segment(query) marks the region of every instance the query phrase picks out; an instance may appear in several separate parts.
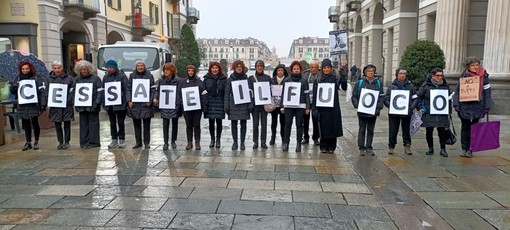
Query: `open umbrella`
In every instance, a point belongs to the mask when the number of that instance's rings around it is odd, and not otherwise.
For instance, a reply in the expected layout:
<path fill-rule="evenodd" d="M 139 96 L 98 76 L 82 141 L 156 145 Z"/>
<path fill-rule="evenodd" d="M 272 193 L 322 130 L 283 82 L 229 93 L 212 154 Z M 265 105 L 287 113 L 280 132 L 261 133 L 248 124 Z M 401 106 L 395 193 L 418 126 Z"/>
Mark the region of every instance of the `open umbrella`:
<path fill-rule="evenodd" d="M 46 79 L 48 77 L 49 73 L 44 63 L 33 54 L 19 51 L 15 50 L 6 51 L 0 54 L 0 75 L 4 76 L 5 80 L 13 81 L 19 73 L 18 68 L 19 63 L 24 61 L 32 63 L 36 69 L 37 75 L 42 77 Z"/>

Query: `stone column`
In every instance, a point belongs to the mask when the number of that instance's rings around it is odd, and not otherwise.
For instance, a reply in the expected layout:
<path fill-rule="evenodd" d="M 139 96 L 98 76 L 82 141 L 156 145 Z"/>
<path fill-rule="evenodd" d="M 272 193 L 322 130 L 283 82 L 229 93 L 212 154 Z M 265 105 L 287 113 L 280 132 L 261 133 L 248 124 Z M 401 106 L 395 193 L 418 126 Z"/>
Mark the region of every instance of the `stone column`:
<path fill-rule="evenodd" d="M 510 76 L 510 22 L 510 16 L 508 12 L 510 12 L 510 1 L 506 0 L 489 0 L 488 4 L 487 15 L 483 65 L 492 76 L 494 74 L 504 76 Z"/>
<path fill-rule="evenodd" d="M 462 63 L 466 55 L 467 47 L 468 24 L 469 14 L 469 1 L 463 0 L 438 0 L 437 3 L 436 22 L 435 41 L 445 53 L 446 64 L 445 73 L 459 73 L 464 69 Z"/>

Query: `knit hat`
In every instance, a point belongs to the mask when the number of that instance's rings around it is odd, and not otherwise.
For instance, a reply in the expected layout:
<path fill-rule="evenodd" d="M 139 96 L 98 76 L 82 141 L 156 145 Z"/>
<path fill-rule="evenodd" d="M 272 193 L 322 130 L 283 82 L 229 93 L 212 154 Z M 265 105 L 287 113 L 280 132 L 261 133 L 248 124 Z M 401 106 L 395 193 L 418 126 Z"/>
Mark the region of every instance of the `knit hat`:
<path fill-rule="evenodd" d="M 145 67 L 145 63 L 144 60 L 140 59 L 139 59 L 135 61 L 135 67 L 139 64 L 143 64 Z"/>
<path fill-rule="evenodd" d="M 395 72 L 395 76 L 397 77 L 400 72 L 403 71 L 403 73 L 407 73 L 407 70 L 403 68 L 399 67 L 398 67 Z"/>
<path fill-rule="evenodd" d="M 255 66 L 260 65 L 261 65 L 265 67 L 265 65 L 263 61 L 262 60 L 258 60 L 255 62 Z"/>
<path fill-rule="evenodd" d="M 375 71 L 376 71 L 376 67 L 374 65 L 370 64 L 366 65 L 363 69 L 363 75 L 367 74 L 366 73 L 366 70 L 369 68 L 373 68 L 374 70 Z"/>
<path fill-rule="evenodd" d="M 110 60 L 107 61 L 104 66 L 105 67 L 107 68 L 110 67 L 117 69 L 118 69 L 118 65 L 116 61 L 110 59 Z"/>
<path fill-rule="evenodd" d="M 332 68 L 333 67 L 330 59 L 325 59 L 322 61 L 321 68 L 325 68 L 323 67 L 328 66 Z"/>

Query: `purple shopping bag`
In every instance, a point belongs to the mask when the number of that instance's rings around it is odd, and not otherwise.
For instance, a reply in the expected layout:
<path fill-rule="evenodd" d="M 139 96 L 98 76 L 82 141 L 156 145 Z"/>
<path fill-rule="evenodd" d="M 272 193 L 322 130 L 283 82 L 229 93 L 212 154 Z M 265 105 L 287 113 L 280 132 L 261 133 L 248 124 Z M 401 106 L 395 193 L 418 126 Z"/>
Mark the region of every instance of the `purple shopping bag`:
<path fill-rule="evenodd" d="M 488 113 L 487 115 L 487 122 L 476 123 L 471 126 L 471 130 L 470 149 L 472 152 L 476 152 L 488 150 L 497 149 L 500 147 L 499 137 L 500 129 L 500 121 L 488 121 Z"/>

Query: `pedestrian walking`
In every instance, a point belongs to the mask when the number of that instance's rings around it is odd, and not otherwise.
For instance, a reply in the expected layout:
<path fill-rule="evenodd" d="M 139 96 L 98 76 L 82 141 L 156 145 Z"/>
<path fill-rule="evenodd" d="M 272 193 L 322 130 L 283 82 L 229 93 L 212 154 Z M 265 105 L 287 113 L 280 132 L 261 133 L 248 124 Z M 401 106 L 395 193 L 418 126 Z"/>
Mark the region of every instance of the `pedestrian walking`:
<path fill-rule="evenodd" d="M 176 143 L 178 132 L 178 121 L 182 114 L 182 110 L 181 106 L 177 106 L 174 109 L 160 108 L 160 115 L 163 120 L 163 137 L 164 141 L 163 150 L 168 150 L 169 146 L 169 142 L 170 120 L 172 124 L 171 137 L 171 146 L 174 150 L 177 146 Z M 162 102 L 159 100 L 160 96 L 160 86 L 175 86 L 177 90 L 180 79 L 177 75 L 177 71 L 176 66 L 172 63 L 166 63 L 163 67 L 163 76 L 158 80 L 156 84 L 158 87 L 155 94 L 156 104 Z M 169 100 L 176 100 L 175 96 L 174 98 L 169 98 Z"/>
<path fill-rule="evenodd" d="M 120 88 L 121 95 L 115 95 L 120 97 L 120 103 L 113 105 L 108 105 L 104 104 L 104 108 L 107 112 L 109 118 L 110 126 L 110 132 L 112 140 L 108 147 L 109 148 L 123 148 L 126 146 L 125 141 L 125 120 L 127 112 L 127 101 L 131 99 L 131 87 L 129 83 L 128 79 L 122 70 L 119 70 L 117 63 L 113 60 L 109 60 L 105 63 L 105 67 L 107 70 L 107 74 L 103 78 L 103 88 L 105 88 L 105 94 L 109 93 L 106 87 L 105 87 L 107 83 L 119 82 L 121 86 Z M 106 101 L 106 95 L 105 98 Z"/>
<path fill-rule="evenodd" d="M 283 141 L 284 135 L 285 117 L 281 110 L 283 107 L 282 102 L 283 80 L 289 76 L 287 72 L 286 68 L 284 64 L 279 64 L 273 72 L 273 76 L 271 82 L 271 89 L 272 99 L 275 103 L 276 107 L 271 113 L 271 134 L 270 145 L 274 145 L 276 140 L 277 126 L 279 121 L 280 125 L 280 137 Z"/>
<path fill-rule="evenodd" d="M 371 114 L 359 112 L 357 113 L 359 126 L 358 135 L 358 146 L 360 151 L 360 155 L 363 156 L 366 154 L 375 155 L 372 144 L 373 143 L 374 131 L 376 120 L 380 113 L 380 110 L 384 107 L 383 100 L 384 94 L 381 81 L 375 76 L 376 68 L 374 65 L 370 64 L 363 68 L 363 78 L 356 83 L 353 90 L 353 94 L 351 100 L 353 105 L 357 110 L 360 99 L 361 89 L 364 88 L 379 91 L 379 96 L 375 99 L 377 99 L 376 108 L 375 114 Z"/>
<path fill-rule="evenodd" d="M 459 100 L 463 93 L 464 92 L 460 92 L 460 81 L 456 88 L 453 98 L 453 105 L 461 121 L 461 152 L 460 156 L 465 157 L 472 157 L 473 155 L 470 148 L 471 130 L 471 125 L 479 122 L 479 119 L 482 118 L 488 114 L 491 108 L 492 98 L 491 88 L 489 79 L 489 75 L 485 69 L 480 66 L 481 60 L 477 57 L 467 57 L 464 62 L 465 66 L 465 70 L 461 73 L 460 80 L 466 77 L 474 77 L 479 79 L 479 100 L 473 101 L 465 101 Z"/>
<path fill-rule="evenodd" d="M 210 62 L 208 73 L 203 77 L 204 81 L 204 86 L 208 93 L 207 109 L 204 114 L 204 118 L 209 119 L 209 130 L 211 141 L 209 145 L 210 148 L 214 147 L 218 148 L 222 147 L 221 146 L 222 120 L 225 119 L 224 101 L 227 82 L 227 78 L 224 74 L 222 70 L 220 62 Z"/>
<path fill-rule="evenodd" d="M 240 123 L 240 150 L 245 150 L 245 141 L 247 129 L 247 122 L 250 118 L 250 114 L 253 110 L 253 105 L 251 101 L 244 103 L 236 104 L 234 98 L 234 94 L 232 84 L 237 81 L 248 81 L 248 78 L 244 71 L 245 67 L 244 61 L 237 60 L 231 65 L 234 71 L 227 80 L 224 102 L 224 108 L 229 120 L 231 120 L 231 125 L 232 135 L 233 141 L 232 150 L 236 150 L 239 148 L 238 139 L 238 123 Z"/>
<path fill-rule="evenodd" d="M 351 81 L 355 81 L 358 75 L 359 69 L 355 64 L 350 68 L 351 76 Z"/>
<path fill-rule="evenodd" d="M 50 122 L 54 122 L 57 138 L 58 144 L 57 149 L 68 149 L 71 137 L 71 123 L 74 119 L 74 111 L 73 107 L 74 99 L 74 93 L 75 82 L 72 76 L 68 75 L 60 61 L 55 61 L 51 64 L 52 70 L 49 75 L 48 82 L 49 88 L 52 84 L 67 85 L 67 91 L 66 106 L 65 108 L 57 107 L 49 107 L 49 115 L 48 117 Z M 49 100 L 53 100 L 51 97 Z"/>
<path fill-rule="evenodd" d="M 308 144 L 310 136 L 309 135 L 310 117 L 312 120 L 313 131 L 312 134 L 312 139 L 315 145 L 320 145 L 319 137 L 320 139 L 319 123 L 317 117 L 311 116 L 311 113 L 309 113 L 304 115 L 303 120 L 303 133 L 304 137 L 302 143 L 303 144 Z M 305 70 L 303 73 L 303 77 L 308 81 L 310 91 L 309 95 L 310 99 L 310 104 L 314 104 L 314 98 L 313 85 L 316 79 L 320 78 L 321 74 L 318 61 L 312 61 L 309 65 L 309 70 Z"/>
<path fill-rule="evenodd" d="M 39 149 L 40 128 L 38 118 L 42 112 L 46 110 L 47 103 L 46 96 L 46 84 L 42 78 L 37 75 L 35 68 L 30 62 L 21 62 L 18 66 L 19 74 L 10 85 L 10 94 L 16 95 L 18 112 L 19 116 L 22 121 L 22 126 L 25 131 L 25 138 L 26 142 L 22 148 L 22 152 L 32 148 L 35 150 Z M 20 94 L 18 94 L 18 89 L 25 85 L 33 83 L 35 81 L 36 95 L 37 101 L 33 102 L 20 98 Z M 32 147 L 32 127 L 34 134 L 34 144 Z"/>
<path fill-rule="evenodd" d="M 101 79 L 95 74 L 93 74 L 94 70 L 92 63 L 84 60 L 75 63 L 75 73 L 78 73 L 76 81 L 76 86 L 80 84 L 92 84 L 91 95 L 91 106 L 75 106 L 76 111 L 79 113 L 80 125 L 80 147 L 84 149 L 94 148 L 100 146 L 100 129 L 99 114 L 104 94 L 104 88 Z M 75 87 L 77 92 L 77 87 Z"/>
<path fill-rule="evenodd" d="M 448 153 L 446 151 L 446 145 L 447 133 L 446 129 L 450 126 L 449 115 L 447 114 L 431 114 L 431 109 L 430 107 L 432 98 L 431 97 L 431 90 L 446 90 L 449 92 L 450 89 L 444 77 L 444 71 L 440 68 L 434 68 L 431 72 L 426 81 L 422 85 L 419 90 L 417 94 L 419 98 L 423 101 L 421 110 L 422 114 L 422 122 L 423 122 L 421 126 L 426 128 L 426 140 L 428 145 L 428 149 L 425 154 L 428 155 L 434 155 L 434 149 L 433 132 L 436 127 L 438 135 L 440 144 L 440 155 L 444 157 L 448 157 Z M 449 103 L 449 112 L 451 112 L 451 104 Z"/>
<path fill-rule="evenodd" d="M 395 74 L 395 78 L 391 84 L 387 89 L 386 94 L 384 98 L 384 105 L 388 108 L 392 107 L 391 94 L 392 90 L 402 90 L 407 92 L 406 98 L 408 99 L 408 103 L 406 107 L 407 111 L 404 111 L 408 114 L 392 114 L 390 109 L 388 112 L 389 137 L 388 140 L 388 154 L 395 154 L 395 147 L 397 143 L 397 137 L 400 126 L 402 129 L 402 134 L 404 149 L 404 153 L 407 155 L 412 155 L 411 144 L 412 144 L 410 130 L 411 117 L 412 117 L 414 109 L 415 109 L 418 103 L 418 97 L 414 86 L 407 78 L 407 71 L 402 68 L 397 68 Z"/>
<path fill-rule="evenodd" d="M 253 149 L 257 149 L 259 145 L 259 122 L 260 124 L 260 141 L 262 149 L 266 149 L 269 147 L 266 145 L 267 133 L 267 117 L 268 113 L 264 110 L 264 105 L 255 105 L 255 100 L 252 100 L 253 106 L 253 111 L 252 115 L 253 119 L 253 139 L 254 143 L 253 145 Z M 255 74 L 249 77 L 249 84 L 251 89 L 254 89 L 253 84 L 256 82 L 271 82 L 271 77 L 264 73 L 265 63 L 261 60 L 257 60 L 255 64 L 256 69 Z"/>

